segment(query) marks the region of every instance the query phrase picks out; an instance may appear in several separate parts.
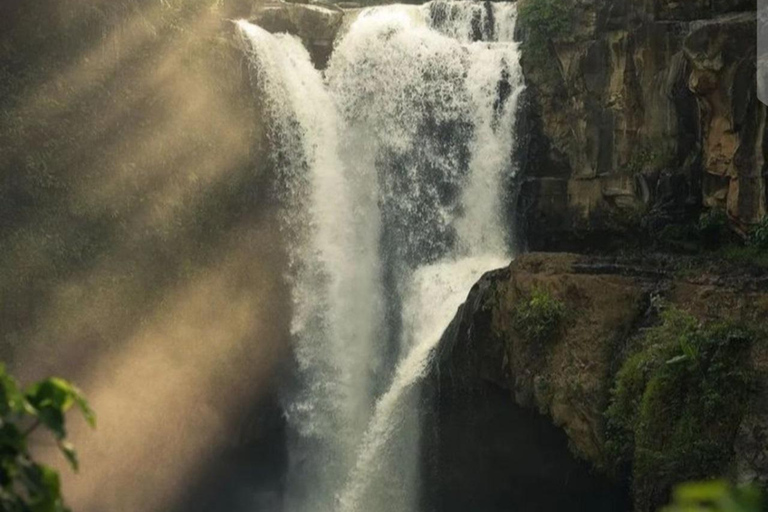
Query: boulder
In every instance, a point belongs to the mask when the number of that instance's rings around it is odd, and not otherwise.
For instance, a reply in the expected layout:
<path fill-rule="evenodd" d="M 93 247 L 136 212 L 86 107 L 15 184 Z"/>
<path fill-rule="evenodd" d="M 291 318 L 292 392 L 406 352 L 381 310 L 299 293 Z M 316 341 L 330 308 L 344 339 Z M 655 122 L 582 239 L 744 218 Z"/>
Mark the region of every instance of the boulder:
<path fill-rule="evenodd" d="M 307 3 L 287 2 L 281 1 L 255 5 L 249 21 L 273 33 L 286 33 L 294 35 L 300 38 L 309 52 L 316 67 L 320 69 L 325 67 L 333 49 L 333 44 L 344 18 L 344 11 L 330 3 Z"/>

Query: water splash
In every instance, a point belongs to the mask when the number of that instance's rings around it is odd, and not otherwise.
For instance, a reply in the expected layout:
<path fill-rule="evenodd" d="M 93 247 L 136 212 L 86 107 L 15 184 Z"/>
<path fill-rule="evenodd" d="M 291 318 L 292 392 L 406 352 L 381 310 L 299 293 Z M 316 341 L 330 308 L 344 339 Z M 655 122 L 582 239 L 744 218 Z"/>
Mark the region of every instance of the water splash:
<path fill-rule="evenodd" d="M 256 26 L 240 21 L 239 26 L 245 49 L 248 53 L 257 90 L 261 92 L 270 128 L 278 180 L 278 193 L 283 203 L 283 228 L 290 247 L 290 277 L 294 309 L 291 330 L 296 342 L 294 347 L 300 380 L 297 391 L 286 401 L 285 410 L 294 432 L 293 453 L 301 456 L 290 459 L 292 484 L 308 489 L 308 498 L 300 498 L 302 506 L 322 510 L 332 502 L 332 497 L 313 490 L 335 488 L 342 482 L 367 419 L 372 399 L 368 364 L 381 317 L 378 284 L 378 218 L 375 198 L 371 197 L 366 183 L 356 183 L 344 174 L 338 151 L 339 120 L 332 100 L 300 41 L 289 35 L 272 35 Z"/>
<path fill-rule="evenodd" d="M 473 284 L 486 271 L 506 264 L 510 257 L 503 203 L 515 166 L 512 158 L 517 100 L 523 87 L 517 44 L 512 41 L 516 13 L 514 5 L 436 0 L 421 7 L 394 5 L 364 9 L 334 51 L 324 77 L 312 67 L 307 53 L 292 36 L 269 34 L 247 23 L 239 24 L 255 82 L 269 113 L 275 166 L 282 186 L 284 229 L 290 244 L 298 386 L 286 399 L 286 411 L 293 433 L 285 510 L 292 512 L 406 512 L 418 509 L 419 384 L 442 333 Z"/>

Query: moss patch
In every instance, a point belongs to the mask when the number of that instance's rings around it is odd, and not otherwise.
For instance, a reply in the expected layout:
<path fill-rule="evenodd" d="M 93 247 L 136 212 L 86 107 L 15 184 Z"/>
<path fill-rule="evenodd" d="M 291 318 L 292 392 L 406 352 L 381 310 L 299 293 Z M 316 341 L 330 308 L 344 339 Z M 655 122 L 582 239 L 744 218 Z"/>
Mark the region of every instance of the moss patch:
<path fill-rule="evenodd" d="M 746 359 L 754 334 L 740 326 L 727 323 L 701 324 L 692 316 L 672 307 L 663 313 L 661 324 L 649 330 L 642 341 L 641 349 L 624 363 L 618 374 L 606 414 L 607 438 L 606 447 L 615 470 L 631 477 L 636 511 L 653 510 L 668 499 L 669 490 L 673 485 L 682 481 L 720 476 L 728 467 L 735 434 L 746 407 L 750 386 L 750 375 Z"/>
<path fill-rule="evenodd" d="M 561 326 L 566 314 L 566 308 L 564 303 L 552 295 L 549 291 L 542 288 L 534 288 L 531 292 L 529 298 L 518 303 L 513 312 L 513 328 L 529 343 L 538 345 L 546 342 L 553 338 Z"/>

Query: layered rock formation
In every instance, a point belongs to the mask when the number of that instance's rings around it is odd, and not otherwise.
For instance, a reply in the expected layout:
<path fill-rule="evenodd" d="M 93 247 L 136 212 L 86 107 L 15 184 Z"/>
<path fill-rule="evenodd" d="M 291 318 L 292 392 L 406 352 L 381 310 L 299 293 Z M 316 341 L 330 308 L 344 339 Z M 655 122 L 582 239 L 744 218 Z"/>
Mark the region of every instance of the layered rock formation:
<path fill-rule="evenodd" d="M 531 24 L 522 16 L 522 38 L 528 40 L 522 61 L 530 89 L 525 133 L 531 133 L 524 156 L 526 180 L 519 210 L 526 215 L 531 248 L 584 248 L 573 231 L 621 234 L 632 230 L 644 216 L 675 217 L 698 213 L 700 206 L 725 208 L 735 227 L 743 231 L 766 215 L 764 106 L 755 97 L 755 6 L 753 1 L 693 2 L 631 2 L 623 0 L 575 0 L 569 3 L 566 25 L 571 28 L 547 40 L 544 48 L 533 48 Z M 535 0 L 521 0 L 521 9 Z"/>
<path fill-rule="evenodd" d="M 677 308 L 710 325 L 726 320 L 742 325 L 758 325 L 768 314 L 768 282 L 765 277 L 757 277 L 738 270 L 714 272 L 704 266 L 691 273 L 682 270 L 658 271 L 660 261 L 637 261 L 590 258 L 568 254 L 531 254 L 519 257 L 509 268 L 487 274 L 474 288 L 443 338 L 437 364 L 429 379 L 428 398 L 433 400 L 433 415 L 425 431 L 427 451 L 431 458 L 425 473 L 436 493 L 447 492 L 451 501 L 461 501 L 507 499 L 506 490 L 528 486 L 547 490 L 520 500 L 545 511 L 552 493 L 568 497 L 570 504 L 559 509 L 587 510 L 622 509 L 622 492 L 631 491 L 635 510 L 651 510 L 665 501 L 670 482 L 687 476 L 652 474 L 649 480 L 639 480 L 637 467 L 633 473 L 617 469 L 615 462 L 616 440 L 608 430 L 606 412 L 617 385 L 617 373 L 647 342 L 637 341 L 660 322 L 659 311 Z M 768 432 L 765 404 L 768 396 L 768 344 L 758 336 L 751 344 L 742 367 L 752 375 L 752 389 L 730 429 L 717 438 L 726 457 L 720 473 L 742 481 L 768 482 L 768 461 L 764 441 Z M 531 340 L 515 320 L 519 307 L 539 289 L 564 305 L 564 321 L 549 337 Z M 541 421 L 534 410 L 565 432 L 573 460 L 558 451 L 558 440 L 537 424 Z M 465 446 L 497 446 L 507 447 L 485 458 L 478 447 L 474 459 L 460 458 Z M 706 473 L 703 461 L 691 469 L 694 477 L 714 476 Z M 705 434 L 698 433 L 688 437 L 692 451 Z M 578 460 L 588 461 L 593 474 L 578 468 Z M 674 430 L 674 412 L 661 419 Z M 477 483 L 475 489 L 457 484 L 465 478 Z M 599 500 L 588 493 L 597 489 L 604 494 Z M 689 391 L 686 400 L 698 400 L 697 392 Z M 546 449 L 534 448 L 547 437 Z M 498 471 L 503 473 L 502 484 L 488 484 L 499 481 Z M 529 435 L 515 434 L 528 428 Z M 534 449 L 536 458 L 525 455 Z"/>

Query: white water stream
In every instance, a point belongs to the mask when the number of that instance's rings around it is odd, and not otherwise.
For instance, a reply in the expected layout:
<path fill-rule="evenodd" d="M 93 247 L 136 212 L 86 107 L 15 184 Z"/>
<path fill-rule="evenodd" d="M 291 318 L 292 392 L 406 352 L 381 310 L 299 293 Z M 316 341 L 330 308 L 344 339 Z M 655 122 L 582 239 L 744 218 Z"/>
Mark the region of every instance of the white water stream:
<path fill-rule="evenodd" d="M 507 264 L 511 257 L 504 203 L 515 168 L 512 160 L 517 99 L 523 87 L 517 44 L 512 39 L 516 14 L 514 4 L 436 1 L 420 6 L 390 5 L 363 10 L 336 47 L 324 75 L 315 69 L 300 41 L 290 35 L 274 35 L 246 22 L 238 23 L 257 91 L 267 114 L 283 211 L 283 229 L 289 244 L 297 382 L 286 396 L 284 407 L 292 433 L 284 509 L 288 512 L 411 512 L 419 509 L 419 386 L 437 342 L 471 287 L 484 272 Z"/>

